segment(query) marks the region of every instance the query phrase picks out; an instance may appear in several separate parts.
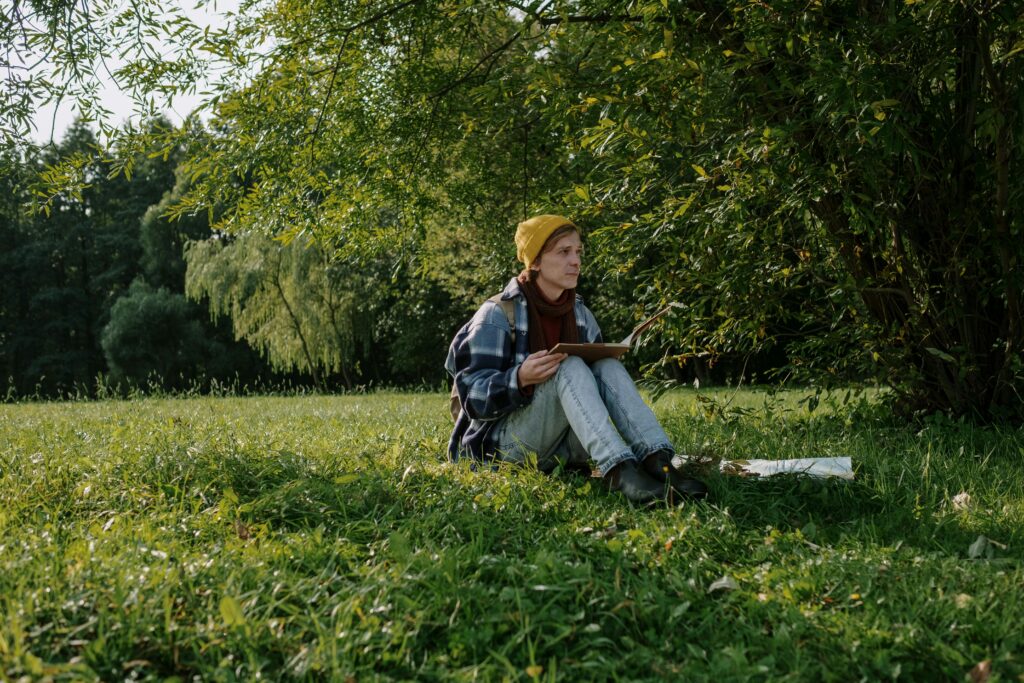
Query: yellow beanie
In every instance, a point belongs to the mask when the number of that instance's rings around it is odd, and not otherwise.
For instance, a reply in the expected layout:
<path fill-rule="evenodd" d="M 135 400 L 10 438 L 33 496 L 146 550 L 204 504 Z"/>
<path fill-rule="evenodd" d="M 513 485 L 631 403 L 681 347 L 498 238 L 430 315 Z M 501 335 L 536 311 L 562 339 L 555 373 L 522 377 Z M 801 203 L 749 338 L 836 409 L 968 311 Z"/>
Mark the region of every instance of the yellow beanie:
<path fill-rule="evenodd" d="M 515 242 L 517 250 L 517 259 L 523 263 L 528 270 L 532 263 L 537 257 L 544 244 L 553 232 L 566 225 L 576 227 L 570 220 L 562 216 L 554 215 L 538 215 L 518 224 L 515 236 Z"/>

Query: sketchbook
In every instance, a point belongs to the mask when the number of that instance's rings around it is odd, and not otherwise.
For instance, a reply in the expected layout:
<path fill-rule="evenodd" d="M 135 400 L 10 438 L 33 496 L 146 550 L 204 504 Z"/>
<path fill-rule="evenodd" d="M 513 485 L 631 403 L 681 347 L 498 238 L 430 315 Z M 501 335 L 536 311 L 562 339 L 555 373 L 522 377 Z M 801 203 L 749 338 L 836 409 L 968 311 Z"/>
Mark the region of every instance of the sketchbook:
<path fill-rule="evenodd" d="M 657 320 L 673 308 L 683 308 L 682 303 L 672 302 L 639 324 L 621 343 L 586 343 L 578 344 L 558 343 L 549 353 L 563 353 L 580 357 L 587 362 L 591 362 L 605 358 L 618 358 L 631 349 L 638 336 Z"/>

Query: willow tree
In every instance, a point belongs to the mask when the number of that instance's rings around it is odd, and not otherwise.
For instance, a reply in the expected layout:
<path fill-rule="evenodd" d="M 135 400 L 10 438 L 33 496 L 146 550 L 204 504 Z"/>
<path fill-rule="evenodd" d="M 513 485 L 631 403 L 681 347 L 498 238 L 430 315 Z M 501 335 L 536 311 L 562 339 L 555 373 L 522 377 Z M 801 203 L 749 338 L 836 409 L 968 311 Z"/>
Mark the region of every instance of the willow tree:
<path fill-rule="evenodd" d="M 231 32 L 189 43 L 217 55 L 226 72 L 208 135 L 194 141 L 186 166 L 197 182 L 182 212 L 224 203 L 227 228 L 310 235 L 334 250 L 417 254 L 424 271 L 440 278 L 455 269 L 495 274 L 512 264 L 507 245 L 510 223 L 534 210 L 567 211 L 589 228 L 600 307 L 634 316 L 669 299 L 688 302 L 663 352 L 678 363 L 699 355 L 745 354 L 772 347 L 785 348 L 793 369 L 821 378 L 872 377 L 895 388 L 902 406 L 989 417 L 1021 413 L 1022 359 L 1020 205 L 1022 17 L 1018 4 L 999 0 L 849 0 L 834 2 L 723 0 L 641 0 L 611 6 L 595 0 L 342 2 L 282 0 L 268 6 L 253 3 Z M 462 295 L 478 296 L 488 289 L 482 277 Z"/>
<path fill-rule="evenodd" d="M 187 243 L 186 295 L 197 300 L 206 300 L 214 316 L 229 316 L 236 338 L 242 339 L 261 352 L 276 370 L 309 373 L 318 387 L 325 387 L 324 373 L 337 373 L 346 387 L 352 387 L 354 375 L 360 371 L 357 360 L 366 357 L 372 340 L 372 324 L 362 303 L 362 288 L 355 284 L 356 277 L 346 277 L 328 264 L 323 251 L 301 236 L 285 245 L 257 232 L 229 237 L 222 236 Z"/>

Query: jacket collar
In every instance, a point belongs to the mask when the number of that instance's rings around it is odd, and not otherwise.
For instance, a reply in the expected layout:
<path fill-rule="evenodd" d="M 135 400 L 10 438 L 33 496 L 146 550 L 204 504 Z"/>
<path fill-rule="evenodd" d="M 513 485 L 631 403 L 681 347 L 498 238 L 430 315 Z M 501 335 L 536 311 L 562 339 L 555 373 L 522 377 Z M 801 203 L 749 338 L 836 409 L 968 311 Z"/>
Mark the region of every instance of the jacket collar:
<path fill-rule="evenodd" d="M 503 300 L 507 300 L 512 299 L 518 296 L 525 296 L 522 292 L 520 285 L 516 277 L 512 277 L 502 292 L 500 298 Z"/>

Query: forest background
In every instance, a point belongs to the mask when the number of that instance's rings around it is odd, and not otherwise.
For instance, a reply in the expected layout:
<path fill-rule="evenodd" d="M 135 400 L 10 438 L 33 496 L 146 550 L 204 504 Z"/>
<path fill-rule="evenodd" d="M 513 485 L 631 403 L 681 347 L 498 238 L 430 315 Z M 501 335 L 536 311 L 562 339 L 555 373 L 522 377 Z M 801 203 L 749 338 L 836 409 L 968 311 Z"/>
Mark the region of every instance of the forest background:
<path fill-rule="evenodd" d="M 207 30 L 149 3 L 26 3 L 5 13 L 8 82 L 3 105 L 5 188 L 0 363 L 9 396 L 104 392 L 115 386 L 204 387 L 214 381 L 253 385 L 272 372 L 324 388 L 439 383 L 444 348 L 456 326 L 515 271 L 510 235 L 516 221 L 534 212 L 565 213 L 584 226 L 589 252 L 584 294 L 612 339 L 668 300 L 686 305 L 634 359 L 653 379 L 732 378 L 747 373 L 818 386 L 881 383 L 903 413 L 937 410 L 987 419 L 1020 419 L 1022 364 L 1020 199 L 1022 12 L 1017 3 L 990 1 L 806 2 L 377 2 L 281 2 L 244 2 L 225 29 Z M 40 150 L 24 141 L 32 103 L 40 97 L 71 97 L 98 126 L 98 139 L 81 123 L 55 148 Z M 129 60 L 113 74 L 135 96 L 147 123 L 113 129 L 88 86 L 106 56 L 116 52 Z M 215 73 L 204 107 L 179 127 L 159 121 L 159 96 L 183 92 Z M 11 49 L 24 64 L 26 54 L 44 54 L 53 67 L 43 77 L 18 70 Z"/>

